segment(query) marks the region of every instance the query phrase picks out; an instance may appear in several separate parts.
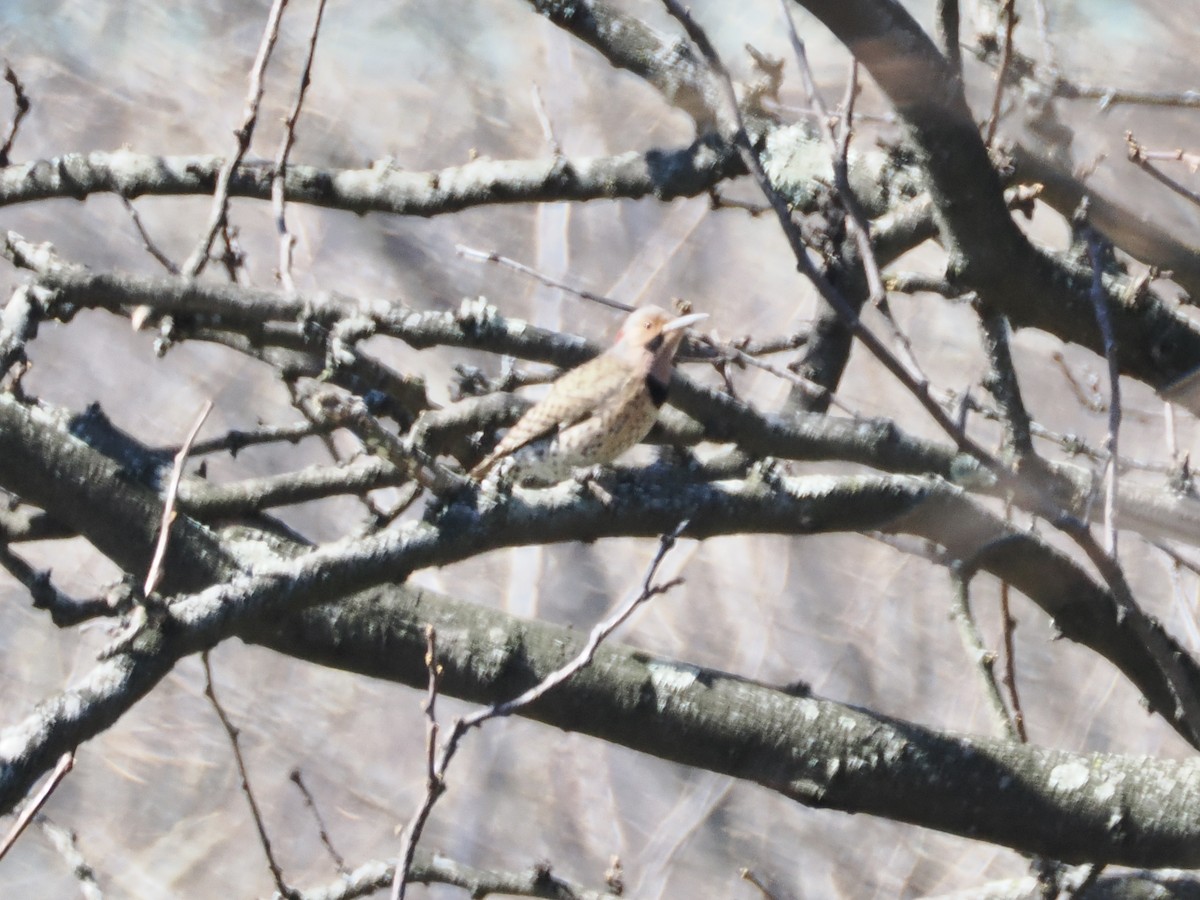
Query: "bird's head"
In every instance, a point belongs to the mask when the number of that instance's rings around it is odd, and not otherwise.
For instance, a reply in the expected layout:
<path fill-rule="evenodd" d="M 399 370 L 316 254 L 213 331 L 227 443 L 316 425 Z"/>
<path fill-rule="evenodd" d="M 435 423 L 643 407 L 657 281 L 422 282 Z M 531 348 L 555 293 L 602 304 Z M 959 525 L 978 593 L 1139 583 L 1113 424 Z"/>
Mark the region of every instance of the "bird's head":
<path fill-rule="evenodd" d="M 708 314 L 698 313 L 679 316 L 673 316 L 658 306 L 646 306 L 633 311 L 627 318 L 618 332 L 614 349 L 617 353 L 633 362 L 649 363 L 650 372 L 663 381 L 669 380 L 674 355 L 681 341 L 686 328 L 706 318 Z"/>

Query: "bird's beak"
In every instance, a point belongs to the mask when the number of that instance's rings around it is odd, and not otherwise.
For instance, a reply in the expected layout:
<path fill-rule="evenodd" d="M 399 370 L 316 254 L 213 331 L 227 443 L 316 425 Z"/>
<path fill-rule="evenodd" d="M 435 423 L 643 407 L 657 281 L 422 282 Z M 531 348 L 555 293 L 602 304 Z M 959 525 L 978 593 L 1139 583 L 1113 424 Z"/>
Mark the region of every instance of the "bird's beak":
<path fill-rule="evenodd" d="M 668 332 L 681 330 L 708 318 L 708 314 L 702 313 L 694 313 L 675 318 L 662 327 L 662 332 Z"/>

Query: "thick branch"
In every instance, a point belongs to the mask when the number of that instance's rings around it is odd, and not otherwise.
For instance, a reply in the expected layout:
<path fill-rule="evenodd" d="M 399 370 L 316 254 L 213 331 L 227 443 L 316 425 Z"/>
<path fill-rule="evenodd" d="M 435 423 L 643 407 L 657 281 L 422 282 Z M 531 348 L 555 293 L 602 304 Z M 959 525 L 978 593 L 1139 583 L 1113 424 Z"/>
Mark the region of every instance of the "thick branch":
<path fill-rule="evenodd" d="M 585 733 L 673 761 L 754 781 L 809 805 L 881 815 L 1071 861 L 1104 860 L 1140 865 L 1194 865 L 1200 833 L 1200 764 L 1075 754 L 977 738 L 941 734 L 821 699 L 793 695 L 739 678 L 609 643 L 600 649 L 593 666 L 538 702 L 528 715 L 558 728 Z M 584 636 L 547 623 L 514 620 L 510 615 L 423 592 L 410 591 L 359 597 L 347 604 L 316 609 L 292 619 L 277 632 L 256 634 L 252 640 L 317 662 L 420 687 L 427 676 L 422 661 L 425 623 L 437 628 L 443 692 L 484 704 L 519 693 L 576 652 Z"/>
<path fill-rule="evenodd" d="M 432 216 L 490 204 L 651 197 L 662 199 L 699 195 L 739 171 L 735 154 L 715 141 L 702 141 L 683 149 L 634 152 L 604 157 L 508 161 L 480 160 L 434 172 L 408 172 L 382 162 L 365 169 L 329 169 L 289 163 L 284 188 L 289 201 L 360 213 L 383 212 L 405 215 Z M 63 197 L 82 200 L 95 193 L 114 193 L 124 197 L 212 195 L 223 158 L 214 156 L 158 157 L 122 151 L 67 155 L 0 169 L 0 206 Z M 234 169 L 229 184 L 230 196 L 270 200 L 274 170 L 268 161 L 249 161 Z"/>

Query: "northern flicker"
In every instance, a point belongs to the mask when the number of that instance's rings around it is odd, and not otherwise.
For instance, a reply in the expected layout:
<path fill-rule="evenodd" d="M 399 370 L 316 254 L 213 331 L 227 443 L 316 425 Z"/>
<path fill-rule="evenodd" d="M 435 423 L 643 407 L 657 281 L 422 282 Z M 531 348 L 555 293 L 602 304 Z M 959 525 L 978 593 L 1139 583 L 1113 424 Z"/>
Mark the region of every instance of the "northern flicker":
<path fill-rule="evenodd" d="M 687 327 L 707 317 L 706 313 L 674 317 L 654 305 L 632 311 L 620 329 L 612 346 L 599 356 L 565 373 L 553 383 L 548 394 L 523 414 L 493 451 L 469 472 L 473 478 L 481 479 L 503 462 L 517 480 L 552 483 L 565 479 L 576 469 L 611 462 L 642 439 L 650 431 L 665 400 L 673 368 L 673 358 Z"/>

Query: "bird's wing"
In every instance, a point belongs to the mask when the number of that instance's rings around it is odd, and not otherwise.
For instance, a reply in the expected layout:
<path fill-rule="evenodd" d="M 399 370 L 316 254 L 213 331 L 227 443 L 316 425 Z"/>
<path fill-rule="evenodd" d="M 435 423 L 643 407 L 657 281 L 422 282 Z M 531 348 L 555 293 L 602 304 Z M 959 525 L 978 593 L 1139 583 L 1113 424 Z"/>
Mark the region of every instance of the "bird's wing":
<path fill-rule="evenodd" d="M 640 375 L 626 366 L 611 366 L 611 360 L 601 357 L 567 372 L 554 382 L 545 398 L 534 405 L 513 425 L 496 447 L 471 473 L 484 474 L 501 458 L 538 439 L 580 422 L 592 416 L 602 414 L 614 405 L 622 403 L 636 391 Z"/>
<path fill-rule="evenodd" d="M 626 367 L 614 367 L 586 364 L 566 373 L 555 382 L 544 399 L 531 407 L 506 435 L 501 444 L 509 452 L 542 437 L 580 422 L 622 402 L 636 386 L 636 375 Z"/>

